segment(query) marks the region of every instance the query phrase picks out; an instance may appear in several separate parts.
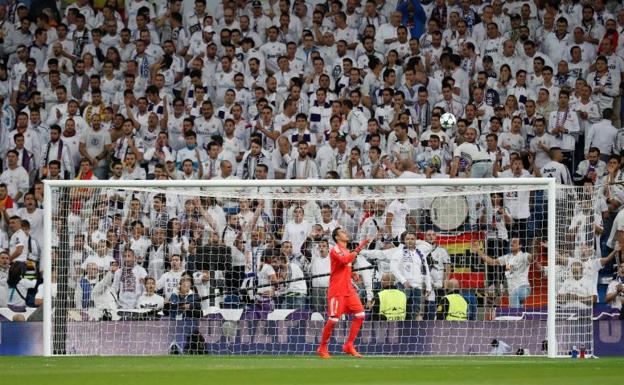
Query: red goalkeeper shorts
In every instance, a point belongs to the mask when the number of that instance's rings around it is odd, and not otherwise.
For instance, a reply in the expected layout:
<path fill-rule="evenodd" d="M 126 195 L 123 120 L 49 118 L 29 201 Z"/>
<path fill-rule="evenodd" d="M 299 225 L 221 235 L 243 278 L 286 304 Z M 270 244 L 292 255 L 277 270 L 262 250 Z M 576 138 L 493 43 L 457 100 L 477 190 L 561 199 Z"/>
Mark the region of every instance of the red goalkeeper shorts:
<path fill-rule="evenodd" d="M 340 318 L 344 314 L 355 314 L 364 312 L 364 308 L 358 296 L 356 295 L 351 295 L 347 296 L 337 296 L 328 298 L 328 313 L 329 317 Z"/>

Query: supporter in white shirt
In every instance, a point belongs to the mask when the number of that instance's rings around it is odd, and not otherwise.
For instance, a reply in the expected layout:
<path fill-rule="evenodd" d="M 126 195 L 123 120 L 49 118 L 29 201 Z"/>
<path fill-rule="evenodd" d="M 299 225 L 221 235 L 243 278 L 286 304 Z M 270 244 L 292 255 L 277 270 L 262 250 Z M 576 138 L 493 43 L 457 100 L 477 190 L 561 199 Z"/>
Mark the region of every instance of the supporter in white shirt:
<path fill-rule="evenodd" d="M 512 236 L 518 235 L 522 238 L 528 237 L 527 231 L 529 218 L 531 214 L 531 192 L 526 190 L 509 191 L 504 194 L 504 206 L 513 220 L 511 227 L 512 231 Z M 523 160 L 518 157 L 513 160 L 511 164 L 511 168 L 499 174 L 500 178 L 531 178 L 532 176 L 523 166 Z"/>
<path fill-rule="evenodd" d="M 571 109 L 578 113 L 579 122 L 581 127 L 581 134 L 587 136 L 591 125 L 600 122 L 601 114 L 597 104 L 591 100 L 592 88 L 585 84 L 581 86 L 580 93 L 581 97 L 571 104 Z M 586 145 L 587 147 L 587 140 Z"/>
<path fill-rule="evenodd" d="M 301 141 L 297 145 L 297 150 L 298 156 L 290 161 L 287 168 L 285 178 L 288 179 L 318 179 L 319 177 L 317 165 L 308 153 L 309 147 L 308 143 Z"/>
<path fill-rule="evenodd" d="M 410 213 L 410 208 L 403 199 L 394 199 L 388 206 L 386 211 L 385 230 L 386 235 L 391 238 L 398 239 L 406 230 L 407 217 Z"/>
<path fill-rule="evenodd" d="M 223 124 L 221 119 L 214 114 L 214 104 L 209 100 L 202 102 L 201 108 L 201 116 L 197 117 L 194 122 L 195 131 L 197 135 L 197 144 L 201 147 L 205 146 L 211 139 L 211 136 L 216 135 L 223 135 Z"/>
<path fill-rule="evenodd" d="M 375 37 L 375 49 L 381 52 L 387 52 L 388 46 L 398 41 L 397 30 L 401 23 L 402 16 L 401 12 L 396 11 L 389 15 L 389 22 L 381 25 L 377 29 Z"/>
<path fill-rule="evenodd" d="M 501 53 L 502 53 L 503 43 L 505 39 L 500 35 L 498 23 L 497 25 L 494 21 L 487 24 L 486 29 L 486 34 L 485 38 L 481 42 L 480 51 L 481 55 L 493 57 Z"/>
<path fill-rule="evenodd" d="M 293 254 L 297 256 L 301 255 L 301 247 L 306 239 L 312 228 L 312 224 L 304 219 L 304 211 L 303 207 L 295 207 L 293 214 L 293 220 L 285 224 L 282 238 L 282 242 L 287 241 L 291 242 L 293 249 Z"/>
<path fill-rule="evenodd" d="M 427 260 L 427 256 L 433 249 L 432 245 L 425 241 L 418 241 L 414 232 L 409 232 L 405 234 L 402 244 L 396 247 L 385 250 L 366 250 L 361 253 L 364 257 L 390 261 L 391 270 L 397 280 L 403 287 L 408 299 L 407 319 L 412 320 L 421 319 L 421 298 L 428 299 L 432 291 L 432 281 L 430 269 Z"/>
<path fill-rule="evenodd" d="M 270 284 L 275 284 L 279 282 L 277 275 L 274 269 L 270 263 L 270 257 L 264 254 L 262 254 L 263 259 L 257 273 L 257 285 L 259 286 L 256 292 L 256 302 L 263 302 L 269 300 L 273 297 L 274 293 L 274 287 Z"/>
<path fill-rule="evenodd" d="M 562 58 L 567 57 L 567 51 L 569 38 L 568 29 L 568 22 L 564 17 L 559 17 L 556 22 L 556 27 L 554 31 L 547 34 L 544 40 L 543 45 L 545 52 L 553 62 L 558 62 Z"/>
<path fill-rule="evenodd" d="M 43 226 L 43 210 L 37 206 L 37 204 L 34 193 L 25 193 L 24 200 L 24 207 L 17 210 L 15 214 L 23 220 L 29 221 L 31 236 L 39 246 L 43 246 L 43 235 L 44 231 Z"/>
<path fill-rule="evenodd" d="M 329 256 L 329 245 L 327 239 L 323 239 L 317 243 L 317 247 L 313 251 L 311 256 L 310 269 L 309 274 L 316 276 L 330 273 L 331 263 Z M 326 310 L 327 296 L 327 291 L 329 284 L 329 275 L 321 277 L 313 278 L 311 282 L 310 294 L 311 306 L 313 311 L 321 313 Z"/>
<path fill-rule="evenodd" d="M 286 46 L 284 43 L 278 41 L 279 30 L 276 26 L 272 26 L 267 29 L 267 39 L 266 43 L 259 47 L 259 51 L 263 54 L 265 61 L 266 69 L 276 73 L 279 69 L 277 62 L 280 56 L 286 55 L 287 51 Z"/>
<path fill-rule="evenodd" d="M 569 103 L 569 99 L 570 95 L 568 91 L 562 90 L 559 94 L 559 105 L 558 110 L 551 112 L 548 118 L 548 123 L 549 133 L 553 136 L 555 145 L 561 148 L 563 152 L 570 153 L 574 151 L 576 143 L 581 132 L 578 116 L 575 111 L 570 108 Z"/>
<path fill-rule="evenodd" d="M 572 180 L 568 168 L 560 162 L 563 160 L 563 153 L 561 148 L 553 146 L 549 149 L 549 153 L 550 161 L 540 168 L 534 168 L 535 173 L 536 171 L 536 176 L 540 177 L 551 178 L 555 178 L 557 184 L 572 185 Z"/>
<path fill-rule="evenodd" d="M 170 266 L 170 270 L 162 274 L 155 283 L 156 291 L 162 292 L 164 298 L 166 302 L 169 302 L 171 295 L 178 290 L 180 280 L 185 271 L 182 266 L 181 258 L 179 254 L 174 254 L 169 258 Z"/>
<path fill-rule="evenodd" d="M 106 240 L 102 239 L 96 243 L 95 249 L 95 253 L 89 253 L 86 259 L 82 261 L 81 268 L 86 271 L 88 265 L 92 263 L 96 265 L 100 272 L 105 272 L 109 271 L 112 265 L 115 261 L 107 247 Z"/>
<path fill-rule="evenodd" d="M 138 299 L 136 305 L 138 309 L 150 310 L 159 311 L 163 309 L 165 302 L 164 298 L 159 295 L 155 293 L 156 284 L 155 279 L 151 277 L 146 277 L 144 285 L 145 291 Z"/>
<path fill-rule="evenodd" d="M 579 163 L 573 177 L 576 182 L 582 182 L 586 178 L 590 179 L 592 182 L 596 182 L 602 179 L 606 172 L 607 167 L 605 162 L 601 160 L 601 151 L 596 147 L 590 147 L 586 152 L 585 159 Z"/>
<path fill-rule="evenodd" d="M 8 292 L 7 305 L 18 308 L 22 308 L 27 306 L 26 299 L 28 290 L 35 288 L 37 284 L 37 280 L 24 278 L 23 272 L 20 277 L 15 284 L 15 286 L 9 286 Z"/>
<path fill-rule="evenodd" d="M 549 149 L 554 146 L 552 138 L 550 134 L 545 133 L 546 120 L 542 118 L 536 118 L 533 123 L 533 131 L 535 135 L 530 141 L 529 150 L 530 153 L 533 158 L 534 167 L 540 169 L 550 161 Z"/>
<path fill-rule="evenodd" d="M 511 121 L 511 127 L 510 131 L 503 132 L 499 135 L 498 140 L 498 145 L 510 152 L 524 153 L 526 145 L 526 141 L 521 132 L 522 124 L 522 118 L 519 116 L 514 116 Z"/>
<path fill-rule="evenodd" d="M 0 175 L 0 183 L 5 184 L 7 188 L 8 195 L 12 198 L 13 201 L 17 203 L 21 201 L 23 196 L 27 191 L 29 187 L 29 176 L 25 169 L 20 165 L 18 163 L 18 153 L 14 150 L 9 150 L 6 156 L 7 167 Z"/>
<path fill-rule="evenodd" d="M 431 254 L 433 264 L 429 267 L 431 275 L 432 285 L 432 289 L 438 291 L 445 288 L 445 284 L 449 278 L 452 269 L 450 256 L 447 250 L 442 246 L 437 244 L 437 236 L 436 232 L 432 230 L 428 230 L 425 234 L 425 241 L 429 242 L 433 247 Z"/>
<path fill-rule="evenodd" d="M 476 143 L 477 134 L 476 129 L 470 127 L 465 130 L 464 137 L 466 141 L 457 147 L 453 153 L 453 158 L 450 176 L 453 178 L 458 176 L 458 172 L 466 172 L 467 167 L 470 167 L 471 177 L 486 177 L 492 175 L 492 164 L 486 151 L 487 150 Z"/>
<path fill-rule="evenodd" d="M 582 262 L 576 261 L 571 264 L 571 276 L 564 281 L 558 289 L 557 296 L 558 303 L 565 309 L 579 309 L 588 310 L 592 308 L 593 304 L 593 298 L 594 290 L 589 279 L 588 279 L 583 275 L 585 274 Z"/>
<path fill-rule="evenodd" d="M 511 252 L 497 259 L 485 255 L 477 243 L 473 243 L 471 252 L 478 253 L 481 258 L 487 265 L 497 266 L 504 266 L 506 279 L 509 292 L 509 306 L 512 308 L 519 308 L 523 306 L 525 301 L 529 296 L 531 292 L 529 280 L 529 268 L 533 260 L 533 256 L 521 250 L 520 238 L 512 238 L 510 242 Z"/>
<path fill-rule="evenodd" d="M 135 252 L 135 255 L 143 256 L 147 255 L 151 242 L 149 238 L 145 236 L 145 227 L 149 225 L 149 220 L 145 214 L 144 216 L 142 209 L 139 207 L 143 216 L 140 220 L 136 219 L 129 223 L 131 227 L 132 234 L 128 234 L 128 244 L 131 249 Z M 138 200 L 132 200 L 131 205 L 141 204 Z M 127 218 L 125 222 L 129 222 Z"/>
<path fill-rule="evenodd" d="M 8 287 L 7 281 L 10 262 L 9 254 L 5 251 L 0 251 L 0 307 L 6 307 L 7 305 L 9 288 Z M 329 273 L 329 269 L 327 272 Z"/>
<path fill-rule="evenodd" d="M 215 177 L 220 176 L 220 166 L 222 161 L 227 160 L 232 164 L 236 164 L 235 155 L 229 151 L 225 151 L 219 141 L 215 140 L 207 144 L 207 156 L 203 158 L 202 163 L 201 171 L 204 175 L 200 176 L 205 179 L 212 179 Z"/>
<path fill-rule="evenodd" d="M 96 121 L 80 135 L 80 143 L 79 150 L 81 155 L 90 161 L 94 168 L 94 173 L 99 179 L 104 179 L 107 173 L 107 163 L 106 156 L 108 153 L 108 149 L 111 144 L 111 135 L 106 129 L 101 126 L 100 122 Z"/>
<path fill-rule="evenodd" d="M 13 216 L 8 220 L 9 230 L 11 234 L 9 241 L 9 255 L 11 262 L 26 262 L 28 257 L 28 245 L 29 237 L 22 229 L 21 218 L 17 216 Z"/>
<path fill-rule="evenodd" d="M 602 115 L 603 119 L 591 125 L 588 130 L 585 139 L 585 153 L 587 153 L 591 147 L 596 147 L 600 149 L 601 156 L 601 160 L 606 160 L 615 148 L 616 139 L 619 131 L 613 126 L 611 118 L 613 114 L 611 109 L 608 108 L 602 111 Z"/>
<path fill-rule="evenodd" d="M 114 272 L 111 289 L 117 296 L 120 309 L 131 309 L 135 308 L 138 300 L 144 291 L 144 281 L 147 276 L 146 270 L 135 263 L 135 258 L 134 253 L 131 249 L 126 249 L 123 255 L 122 266 L 118 270 Z"/>
<path fill-rule="evenodd" d="M 302 309 L 305 304 L 305 297 L 307 294 L 307 285 L 302 268 L 296 263 L 288 260 L 287 256 L 282 255 L 276 258 L 277 275 L 279 281 L 292 281 L 281 287 L 277 294 L 280 301 L 280 307 L 287 309 Z"/>
<path fill-rule="evenodd" d="M 588 85 L 592 87 L 592 98 L 596 103 L 601 111 L 608 108 L 612 108 L 614 100 L 620 93 L 618 85 L 620 82 L 621 74 L 617 72 L 613 72 L 609 70 L 607 60 L 604 56 L 599 56 L 595 62 L 595 71 L 590 73 L 586 78 Z"/>
<path fill-rule="evenodd" d="M 624 263 L 620 263 L 617 271 L 617 275 L 609 284 L 607 288 L 605 300 L 613 309 L 621 310 L 624 303 Z"/>
<path fill-rule="evenodd" d="M 338 143 L 339 133 L 335 131 L 331 131 L 328 135 L 328 138 L 326 144 L 322 146 L 317 150 L 316 157 L 316 163 L 318 164 L 319 174 L 321 178 L 325 177 L 329 171 L 336 171 L 338 167 L 336 159 L 336 155 L 338 151 Z M 340 118 L 336 118 L 331 121 L 338 123 L 340 122 Z"/>
<path fill-rule="evenodd" d="M 486 151 L 490 159 L 493 163 L 493 177 L 499 177 L 501 172 L 508 170 L 511 166 L 511 160 L 509 151 L 504 148 L 501 148 L 498 144 L 498 134 L 490 132 L 490 133 L 485 135 L 485 141 Z M 498 127 L 501 125 L 491 126 L 492 127 Z"/>

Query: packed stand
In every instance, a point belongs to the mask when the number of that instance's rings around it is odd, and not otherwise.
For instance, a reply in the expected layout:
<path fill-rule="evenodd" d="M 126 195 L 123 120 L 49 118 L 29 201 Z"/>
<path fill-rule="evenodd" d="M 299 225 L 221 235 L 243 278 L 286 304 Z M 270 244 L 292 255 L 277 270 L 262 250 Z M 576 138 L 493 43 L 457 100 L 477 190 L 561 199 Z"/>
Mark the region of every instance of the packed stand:
<path fill-rule="evenodd" d="M 10 0 L 0 7 L 0 95 L 2 99 L 0 131 L 0 217 L 0 307 L 22 308 L 41 305 L 41 270 L 43 179 L 159 180 L 468 178 L 473 177 L 555 177 L 560 184 L 594 186 L 600 190 L 595 212 L 580 208 L 565 233 L 573 238 L 590 222 L 594 236 L 579 240 L 576 249 L 559 255 L 559 263 L 584 282 L 565 285 L 587 307 L 597 300 L 598 270 L 612 265 L 618 241 L 624 242 L 624 175 L 622 169 L 621 84 L 624 67 L 624 10 L 615 2 L 515 2 L 383 0 L 160 1 L 128 0 L 122 9 L 115 0 L 95 9 L 89 0 L 79 0 L 63 9 L 35 0 L 32 7 Z M 348 228 L 354 241 L 372 234 L 375 240 L 359 261 L 366 268 L 372 261 L 377 270 L 362 270 L 357 281 L 370 309 L 380 313 L 379 289 L 401 288 L 407 299 L 407 319 L 449 317 L 450 295 L 462 289 L 450 273 L 460 267 L 487 274 L 488 304 L 500 307 L 503 291 L 510 307 L 523 307 L 531 292 L 528 271 L 543 269 L 536 257 L 544 253 L 544 200 L 534 192 L 488 196 L 480 202 L 469 199 L 470 215 L 455 231 L 483 231 L 485 248 L 475 245 L 453 261 L 441 246 L 426 261 L 414 257 L 403 263 L 383 262 L 383 255 L 404 252 L 409 256 L 426 240 L 435 247 L 438 235 L 428 213 L 430 202 L 394 199 L 352 202 L 330 198 L 335 191 L 318 200 L 245 200 L 139 193 L 110 189 L 95 197 L 81 190 L 67 196 L 69 215 L 53 219 L 67 229 L 71 250 L 63 255 L 55 238 L 53 257 L 69 257 L 70 306 L 90 318 L 117 317 L 110 309 L 156 309 L 171 317 L 195 317 L 219 307 L 268 306 L 309 309 L 324 313 L 327 278 L 296 279 L 330 271 L 327 256 L 334 227 Z M 606 293 L 606 302 L 621 309 L 624 277 L 620 266 Z M 455 126 L 443 127 L 439 118 L 450 111 L 458 120 Z M 249 297 L 238 289 L 241 285 L 261 286 Z M 24 319 L 17 309 L 12 319 Z"/>

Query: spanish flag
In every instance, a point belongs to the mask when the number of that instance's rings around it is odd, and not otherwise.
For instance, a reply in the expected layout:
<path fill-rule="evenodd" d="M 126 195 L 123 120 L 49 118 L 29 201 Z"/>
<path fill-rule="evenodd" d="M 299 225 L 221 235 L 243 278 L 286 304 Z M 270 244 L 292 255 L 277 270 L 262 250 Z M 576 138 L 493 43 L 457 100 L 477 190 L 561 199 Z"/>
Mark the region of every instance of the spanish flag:
<path fill-rule="evenodd" d="M 470 253 L 471 242 L 478 241 L 481 249 L 483 250 L 484 246 L 484 234 L 480 232 L 477 231 L 473 232 L 466 232 L 455 234 L 438 234 L 437 241 L 438 245 L 445 248 L 450 255 L 458 255 Z"/>

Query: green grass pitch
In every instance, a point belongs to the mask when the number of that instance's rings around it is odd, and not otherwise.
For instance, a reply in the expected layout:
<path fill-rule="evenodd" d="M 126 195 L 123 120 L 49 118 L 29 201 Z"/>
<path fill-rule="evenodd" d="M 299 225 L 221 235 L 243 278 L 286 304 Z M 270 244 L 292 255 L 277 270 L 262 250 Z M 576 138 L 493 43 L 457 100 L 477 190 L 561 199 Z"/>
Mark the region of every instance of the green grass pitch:
<path fill-rule="evenodd" d="M 239 357 L 229 356 L 173 356 L 169 357 L 0 357 L 0 379 L 3 384 L 117 385 L 128 384 L 138 385 L 145 384 L 234 384 L 238 385 L 289 384 L 299 385 L 310 384 L 453 384 L 502 385 L 523 384 L 540 385 L 576 384 L 591 385 L 622 384 L 622 372 L 624 368 L 624 358 L 606 358 L 590 360 L 555 359 L 528 357 L 464 357 L 458 358 L 438 357 L 366 357 L 362 359 L 340 356 L 336 356 L 329 360 L 322 360 L 312 356 L 292 356 L 282 357 L 260 356 Z"/>

